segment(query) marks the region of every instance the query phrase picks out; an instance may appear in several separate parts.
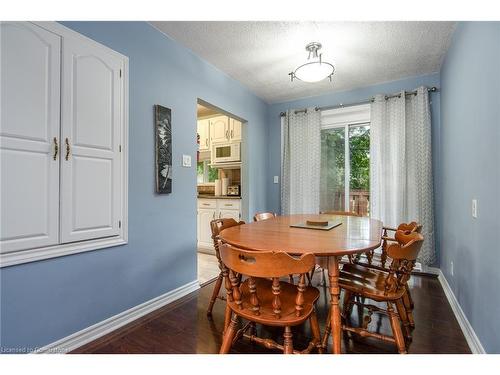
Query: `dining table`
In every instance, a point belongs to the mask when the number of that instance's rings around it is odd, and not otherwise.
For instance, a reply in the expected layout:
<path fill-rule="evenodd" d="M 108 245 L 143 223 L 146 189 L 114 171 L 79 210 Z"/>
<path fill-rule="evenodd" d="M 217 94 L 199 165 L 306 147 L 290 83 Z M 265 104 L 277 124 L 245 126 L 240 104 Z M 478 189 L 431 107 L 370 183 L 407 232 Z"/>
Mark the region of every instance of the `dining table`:
<path fill-rule="evenodd" d="M 220 234 L 220 239 L 224 242 L 239 248 L 255 251 L 283 251 L 294 256 L 298 256 L 308 253 L 313 253 L 317 258 L 317 262 L 323 266 L 327 265 L 329 283 L 332 350 L 335 354 L 341 354 L 341 335 L 342 331 L 340 306 L 339 267 L 340 261 L 343 256 L 363 253 L 380 247 L 383 225 L 381 221 L 367 217 L 350 216 L 323 214 L 297 214 L 278 216 L 266 220 L 249 223 L 224 229 Z M 291 226 L 308 222 L 314 222 L 327 221 L 338 225 L 328 230 L 293 227 Z"/>

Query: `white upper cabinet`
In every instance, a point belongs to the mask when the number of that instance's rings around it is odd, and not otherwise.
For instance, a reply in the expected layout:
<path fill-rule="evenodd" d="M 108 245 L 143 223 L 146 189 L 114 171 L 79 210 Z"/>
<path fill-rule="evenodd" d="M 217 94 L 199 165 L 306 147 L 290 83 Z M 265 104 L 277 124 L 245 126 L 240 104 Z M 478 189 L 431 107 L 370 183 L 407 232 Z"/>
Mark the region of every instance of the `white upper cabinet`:
<path fill-rule="evenodd" d="M 0 209 L 1 213 L 0 240 L 2 253 L 56 244 L 59 240 L 59 163 L 60 153 L 56 154 L 56 147 L 60 148 L 59 140 L 60 122 L 60 63 L 61 37 L 33 24 L 24 22 L 6 22 L 0 24 L 1 46 L 0 84 L 1 88 L 0 150 L 1 168 L 1 190 Z"/>
<path fill-rule="evenodd" d="M 210 119 L 210 135 L 212 143 L 224 142 L 228 142 L 230 137 L 229 120 L 228 116 L 217 116 L 219 117 L 214 117 Z"/>
<path fill-rule="evenodd" d="M 77 39 L 67 38 L 64 44 L 62 86 L 62 127 L 61 138 L 63 145 L 61 167 L 61 233 L 63 242 L 68 242 L 115 235 L 119 234 L 119 220 L 121 220 L 121 170 L 120 143 L 122 127 L 121 105 L 123 98 L 123 87 L 120 73 L 123 68 L 123 61 L 113 51 L 95 44 L 85 43 Z"/>
<path fill-rule="evenodd" d="M 230 140 L 236 142 L 241 142 L 242 136 L 242 123 L 239 121 L 232 118 L 230 120 Z"/>
<path fill-rule="evenodd" d="M 202 119 L 197 121 L 197 128 L 198 134 L 200 137 L 199 150 L 201 151 L 205 151 L 210 150 L 210 120 L 208 119 Z"/>
<path fill-rule="evenodd" d="M 0 265 L 5 266 L 127 243 L 127 160 L 128 104 L 127 81 L 128 58 L 55 22 L 1 22 L 0 26 L 1 42 L 1 121 L 0 126 L 1 186 Z"/>

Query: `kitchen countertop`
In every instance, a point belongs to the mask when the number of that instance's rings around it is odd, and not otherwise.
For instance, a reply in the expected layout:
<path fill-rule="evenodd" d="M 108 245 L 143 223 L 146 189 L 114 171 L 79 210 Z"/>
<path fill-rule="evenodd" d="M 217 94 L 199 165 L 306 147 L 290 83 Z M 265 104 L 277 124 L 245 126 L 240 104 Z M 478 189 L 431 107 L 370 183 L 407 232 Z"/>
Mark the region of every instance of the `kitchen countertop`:
<path fill-rule="evenodd" d="M 198 194 L 197 198 L 208 199 L 241 199 L 241 196 L 220 196 L 210 195 Z"/>

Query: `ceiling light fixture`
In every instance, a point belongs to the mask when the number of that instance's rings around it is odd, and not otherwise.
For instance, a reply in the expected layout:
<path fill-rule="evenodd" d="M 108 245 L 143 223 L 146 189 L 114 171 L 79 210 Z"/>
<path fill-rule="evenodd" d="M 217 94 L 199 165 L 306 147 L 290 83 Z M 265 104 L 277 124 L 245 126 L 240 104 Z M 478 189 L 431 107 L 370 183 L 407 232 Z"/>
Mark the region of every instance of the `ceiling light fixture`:
<path fill-rule="evenodd" d="M 296 68 L 293 72 L 289 73 L 292 83 L 295 78 L 305 82 L 317 82 L 327 78 L 331 80 L 335 69 L 333 65 L 327 62 L 322 61 L 322 57 L 318 52 L 323 46 L 317 42 L 312 42 L 306 45 L 305 49 L 309 52 L 308 59 L 306 63 Z"/>

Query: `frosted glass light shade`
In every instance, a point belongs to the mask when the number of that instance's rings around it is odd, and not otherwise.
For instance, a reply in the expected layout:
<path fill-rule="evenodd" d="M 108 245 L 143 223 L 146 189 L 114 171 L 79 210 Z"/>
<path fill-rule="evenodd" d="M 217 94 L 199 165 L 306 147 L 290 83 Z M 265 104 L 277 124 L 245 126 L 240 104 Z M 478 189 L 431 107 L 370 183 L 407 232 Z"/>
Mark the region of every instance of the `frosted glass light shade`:
<path fill-rule="evenodd" d="M 302 81 L 307 82 L 317 82 L 322 80 L 333 74 L 334 70 L 334 66 L 328 63 L 316 61 L 317 62 L 313 62 L 307 63 L 297 68 L 294 73 L 294 76 Z"/>

